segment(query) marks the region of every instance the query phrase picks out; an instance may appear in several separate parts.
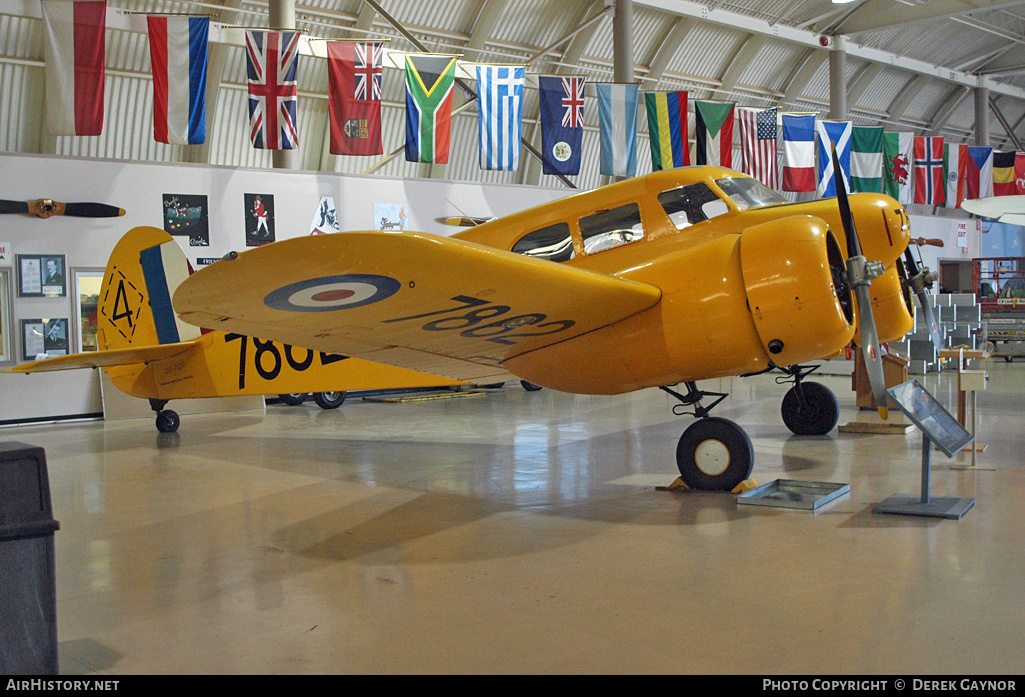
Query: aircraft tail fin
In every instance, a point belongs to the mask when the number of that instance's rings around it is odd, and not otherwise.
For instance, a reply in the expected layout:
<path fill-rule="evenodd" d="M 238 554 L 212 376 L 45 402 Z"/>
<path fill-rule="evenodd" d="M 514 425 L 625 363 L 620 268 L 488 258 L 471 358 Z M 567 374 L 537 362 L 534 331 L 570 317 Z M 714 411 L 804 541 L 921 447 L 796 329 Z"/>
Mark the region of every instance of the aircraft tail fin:
<path fill-rule="evenodd" d="M 154 227 L 137 227 L 128 232 L 115 247 L 108 262 L 97 308 L 98 345 L 101 350 L 117 350 L 186 342 L 199 337 L 202 330 L 178 320 L 171 301 L 174 290 L 191 274 L 191 268 L 180 246 L 168 233 Z"/>

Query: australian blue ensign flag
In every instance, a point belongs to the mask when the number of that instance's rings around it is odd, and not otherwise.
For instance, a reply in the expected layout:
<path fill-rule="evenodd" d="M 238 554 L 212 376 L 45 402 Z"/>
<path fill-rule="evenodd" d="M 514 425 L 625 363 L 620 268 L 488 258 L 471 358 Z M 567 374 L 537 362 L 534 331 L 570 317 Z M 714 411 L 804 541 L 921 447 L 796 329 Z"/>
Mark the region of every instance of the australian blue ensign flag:
<path fill-rule="evenodd" d="M 540 108 L 542 131 L 542 164 L 544 174 L 578 175 L 580 170 L 583 127 L 585 77 L 539 76 Z"/>

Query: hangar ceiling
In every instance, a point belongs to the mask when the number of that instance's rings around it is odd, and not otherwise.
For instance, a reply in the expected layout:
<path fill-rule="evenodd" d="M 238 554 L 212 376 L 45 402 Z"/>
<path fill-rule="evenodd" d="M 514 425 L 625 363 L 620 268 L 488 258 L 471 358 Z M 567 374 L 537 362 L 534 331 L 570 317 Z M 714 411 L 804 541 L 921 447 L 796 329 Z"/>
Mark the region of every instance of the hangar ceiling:
<path fill-rule="evenodd" d="M 856 124 L 945 136 L 950 142 L 975 142 L 975 86 L 984 85 L 990 92 L 990 145 L 1014 150 L 1025 135 L 1025 3 L 990 0 L 933 0 L 929 2 L 866 0 L 834 5 L 830 0 L 633 0 L 633 68 L 643 90 L 688 90 L 692 99 L 725 99 L 747 106 L 829 114 L 829 52 L 836 45 L 846 48 L 847 114 Z M 213 22 L 242 27 L 270 27 L 266 0 L 109 0 L 106 55 L 106 123 L 101 137 L 53 137 L 44 130 L 43 34 L 38 0 L 0 0 L 0 150 L 14 152 L 252 167 L 272 167 L 271 153 L 251 148 L 248 140 L 244 50 L 231 42 L 211 44 L 207 144 L 200 146 L 167 146 L 152 140 L 152 93 L 144 12 L 211 14 Z M 414 51 L 413 39 L 432 51 L 462 54 L 466 61 L 528 63 L 529 73 L 578 73 L 598 82 L 613 80 L 613 9 L 602 0 L 309 0 L 295 3 L 296 26 L 312 38 L 384 38 L 391 50 Z M 563 186 L 528 156 L 516 172 L 483 172 L 477 165 L 476 112 L 469 108 L 453 119 L 453 154 L 450 165 L 421 165 L 394 159 L 332 156 L 328 150 L 326 61 L 302 55 L 299 70 L 300 149 L 294 165 L 299 169 L 414 177 Z M 404 84 L 400 70 L 384 71 L 383 134 L 386 154 L 401 147 L 404 139 Z M 583 170 L 573 183 L 583 189 L 600 184 L 596 108 L 588 112 Z M 537 91 L 526 91 L 524 138 L 539 146 Z M 645 119 L 639 123 L 640 174 L 650 171 Z"/>

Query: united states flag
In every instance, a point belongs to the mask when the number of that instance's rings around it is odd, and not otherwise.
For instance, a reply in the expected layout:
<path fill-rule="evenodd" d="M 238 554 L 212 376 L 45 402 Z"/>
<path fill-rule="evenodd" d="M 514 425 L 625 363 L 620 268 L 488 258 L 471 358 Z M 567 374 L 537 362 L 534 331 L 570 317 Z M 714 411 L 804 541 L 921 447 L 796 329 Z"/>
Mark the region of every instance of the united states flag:
<path fill-rule="evenodd" d="M 377 42 L 369 43 L 355 43 L 354 98 L 358 100 L 381 100 L 381 79 L 383 63 L 383 44 Z"/>
<path fill-rule="evenodd" d="M 251 142 L 255 148 L 270 149 L 293 149 L 298 147 L 296 111 L 297 103 L 297 63 L 300 33 L 288 32 L 246 30 L 246 42 Z"/>
<path fill-rule="evenodd" d="M 562 100 L 562 104 L 565 109 L 562 122 L 563 127 L 575 128 L 582 127 L 583 123 L 584 93 L 585 77 L 569 77 L 561 79 L 565 94 Z"/>
<path fill-rule="evenodd" d="M 759 180 L 768 187 L 775 189 L 779 188 L 777 160 L 777 108 L 766 109 L 739 108 L 742 161 L 742 171 Z"/>

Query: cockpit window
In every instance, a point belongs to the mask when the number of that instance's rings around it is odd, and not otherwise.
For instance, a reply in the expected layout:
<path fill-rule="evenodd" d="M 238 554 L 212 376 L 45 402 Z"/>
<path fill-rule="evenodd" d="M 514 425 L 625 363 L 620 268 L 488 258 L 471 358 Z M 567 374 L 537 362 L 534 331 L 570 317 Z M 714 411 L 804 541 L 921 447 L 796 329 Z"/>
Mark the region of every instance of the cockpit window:
<path fill-rule="evenodd" d="M 521 238 L 514 246 L 512 251 L 526 255 L 533 256 L 559 262 L 563 262 L 573 258 L 574 252 L 569 225 L 565 222 L 560 222 L 534 231 Z"/>
<path fill-rule="evenodd" d="M 592 253 L 641 239 L 644 235 L 639 209 L 636 202 L 583 217 L 579 221 L 585 252 Z"/>
<path fill-rule="evenodd" d="M 716 183 L 731 200 L 742 210 L 756 207 L 789 203 L 789 201 L 754 178 L 724 178 L 716 180 Z"/>
<path fill-rule="evenodd" d="M 728 212 L 730 208 L 704 182 L 693 184 L 661 192 L 658 196 L 658 200 L 677 229 L 683 229 L 689 226 Z"/>

